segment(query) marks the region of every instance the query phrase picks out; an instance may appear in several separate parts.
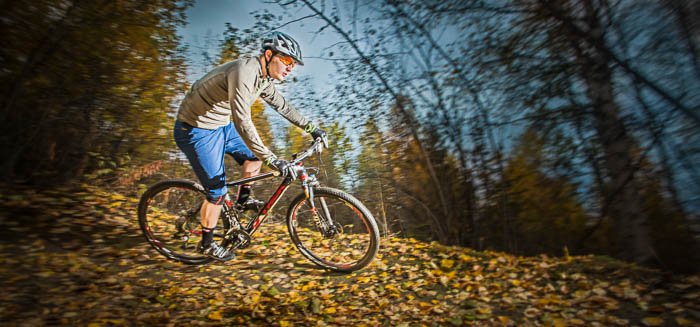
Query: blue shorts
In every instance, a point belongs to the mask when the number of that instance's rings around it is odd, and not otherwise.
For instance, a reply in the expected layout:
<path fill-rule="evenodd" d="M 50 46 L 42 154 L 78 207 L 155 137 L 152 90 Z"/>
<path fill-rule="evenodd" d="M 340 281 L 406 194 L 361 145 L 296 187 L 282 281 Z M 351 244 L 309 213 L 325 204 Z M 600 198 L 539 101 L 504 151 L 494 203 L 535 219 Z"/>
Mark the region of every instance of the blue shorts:
<path fill-rule="evenodd" d="M 207 198 L 210 202 L 219 203 L 221 199 L 227 192 L 224 164 L 224 157 L 225 153 L 231 154 L 238 164 L 242 165 L 245 160 L 253 161 L 258 160 L 241 138 L 232 123 L 214 130 L 198 128 L 176 120 L 174 131 L 174 138 L 177 145 L 185 154 L 199 180 L 207 191 Z"/>

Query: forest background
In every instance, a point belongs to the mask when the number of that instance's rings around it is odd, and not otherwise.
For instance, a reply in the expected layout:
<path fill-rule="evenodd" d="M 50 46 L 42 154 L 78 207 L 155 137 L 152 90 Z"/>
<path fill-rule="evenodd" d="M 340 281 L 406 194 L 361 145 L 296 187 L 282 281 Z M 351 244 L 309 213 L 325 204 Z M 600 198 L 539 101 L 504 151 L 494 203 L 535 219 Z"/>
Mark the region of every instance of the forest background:
<path fill-rule="evenodd" d="M 256 51 L 263 33 L 301 23 L 314 35 L 336 38 L 337 42 L 308 57 L 333 63 L 331 87 L 320 89 L 305 75 L 278 87 L 305 114 L 322 123 L 331 136 L 333 147 L 318 161 L 326 184 L 346 189 L 366 203 L 380 223 L 382 234 L 524 255 L 541 254 L 560 255 L 593 253 L 679 272 L 698 271 L 700 230 L 700 4 L 693 1 L 642 0 L 394 1 L 269 1 L 277 9 L 252 12 L 256 24 L 247 29 L 226 25 L 224 33 L 204 41 L 213 43 L 216 51 L 205 50 L 195 59 L 188 55 L 178 31 L 186 22 L 191 1 L 98 1 L 40 0 L 0 2 L 1 62 L 0 79 L 0 175 L 6 182 L 46 188 L 76 182 L 133 190 L 135 196 L 152 182 L 167 177 L 193 177 L 170 136 L 178 103 L 194 76 L 188 76 L 188 68 L 213 66 Z M 301 131 L 286 124 L 260 102 L 252 106 L 256 126 L 275 152 L 287 157 L 309 142 Z"/>

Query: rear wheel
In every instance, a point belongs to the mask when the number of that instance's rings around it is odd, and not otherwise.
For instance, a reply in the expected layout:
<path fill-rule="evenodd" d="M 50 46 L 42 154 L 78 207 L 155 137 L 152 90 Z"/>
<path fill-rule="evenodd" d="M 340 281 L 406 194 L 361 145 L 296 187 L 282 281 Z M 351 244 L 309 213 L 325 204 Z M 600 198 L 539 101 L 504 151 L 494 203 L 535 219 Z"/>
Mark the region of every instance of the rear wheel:
<path fill-rule="evenodd" d="M 375 220 L 367 208 L 358 200 L 348 193 L 336 189 L 319 187 L 314 189 L 314 209 L 311 205 L 311 201 L 303 194 L 294 199 L 287 214 L 287 222 L 290 235 L 295 245 L 305 257 L 321 267 L 335 271 L 349 272 L 361 269 L 368 265 L 375 257 L 379 247 L 379 233 Z"/>
<path fill-rule="evenodd" d="M 153 185 L 142 195 L 138 209 L 139 224 L 146 239 L 158 252 L 169 259 L 189 264 L 203 264 L 214 260 L 197 252 L 196 248 L 201 238 L 200 217 L 200 209 L 202 204 L 206 199 L 204 188 L 197 183 L 187 180 L 166 180 Z M 214 238 L 219 244 L 223 244 L 224 231 L 230 227 L 228 220 L 220 218 L 214 233 Z"/>

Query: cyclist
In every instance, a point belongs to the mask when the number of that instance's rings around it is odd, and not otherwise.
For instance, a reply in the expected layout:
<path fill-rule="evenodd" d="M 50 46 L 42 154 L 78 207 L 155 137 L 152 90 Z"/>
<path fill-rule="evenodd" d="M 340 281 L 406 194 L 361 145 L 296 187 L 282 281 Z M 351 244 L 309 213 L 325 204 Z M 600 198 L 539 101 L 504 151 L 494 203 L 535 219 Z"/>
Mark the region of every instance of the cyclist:
<path fill-rule="evenodd" d="M 245 57 L 226 63 L 215 68 L 193 84 L 180 105 L 174 130 L 174 137 L 177 145 L 185 154 L 195 173 L 207 192 L 207 199 L 201 207 L 202 238 L 196 249 L 200 252 L 218 260 L 231 259 L 234 255 L 213 240 L 213 231 L 216 226 L 227 190 L 225 184 L 224 153 L 230 153 L 241 167 L 243 178 L 258 174 L 263 162 L 283 175 L 296 178 L 294 169 L 289 162 L 278 158 L 263 143 L 251 119 L 251 105 L 260 96 L 291 123 L 303 129 L 315 138 L 325 136 L 325 132 L 300 114 L 275 88 L 272 79 L 283 81 L 297 65 L 303 65 L 300 45 L 288 35 L 280 32 L 273 32 L 263 38 L 261 55 Z M 252 183 L 238 187 L 236 205 L 243 210 L 259 207 L 263 203 L 250 197 Z"/>

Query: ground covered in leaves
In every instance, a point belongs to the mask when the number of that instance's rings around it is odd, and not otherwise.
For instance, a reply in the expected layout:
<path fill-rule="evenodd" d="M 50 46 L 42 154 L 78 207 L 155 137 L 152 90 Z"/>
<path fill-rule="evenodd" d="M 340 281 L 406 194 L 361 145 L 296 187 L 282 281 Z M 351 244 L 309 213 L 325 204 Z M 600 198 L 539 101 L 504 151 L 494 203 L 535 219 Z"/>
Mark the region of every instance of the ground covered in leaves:
<path fill-rule="evenodd" d="M 238 258 L 227 263 L 202 266 L 189 266 L 164 260 L 146 243 L 137 225 L 135 210 L 138 199 L 84 185 L 37 191 L 26 187 L 0 185 L 0 322 L 3 326 L 68 325 L 213 325 L 290 326 L 294 325 L 405 326 L 495 325 L 500 326 L 597 326 L 691 326 L 700 324 L 700 276 L 675 275 L 641 268 L 603 257 L 520 257 L 494 252 L 482 252 L 401 238 L 383 239 L 379 257 L 368 268 L 352 274 L 337 274 L 318 269 L 300 255 L 289 241 L 284 225 L 268 223 L 256 235 L 253 246 L 238 253 Z"/>

